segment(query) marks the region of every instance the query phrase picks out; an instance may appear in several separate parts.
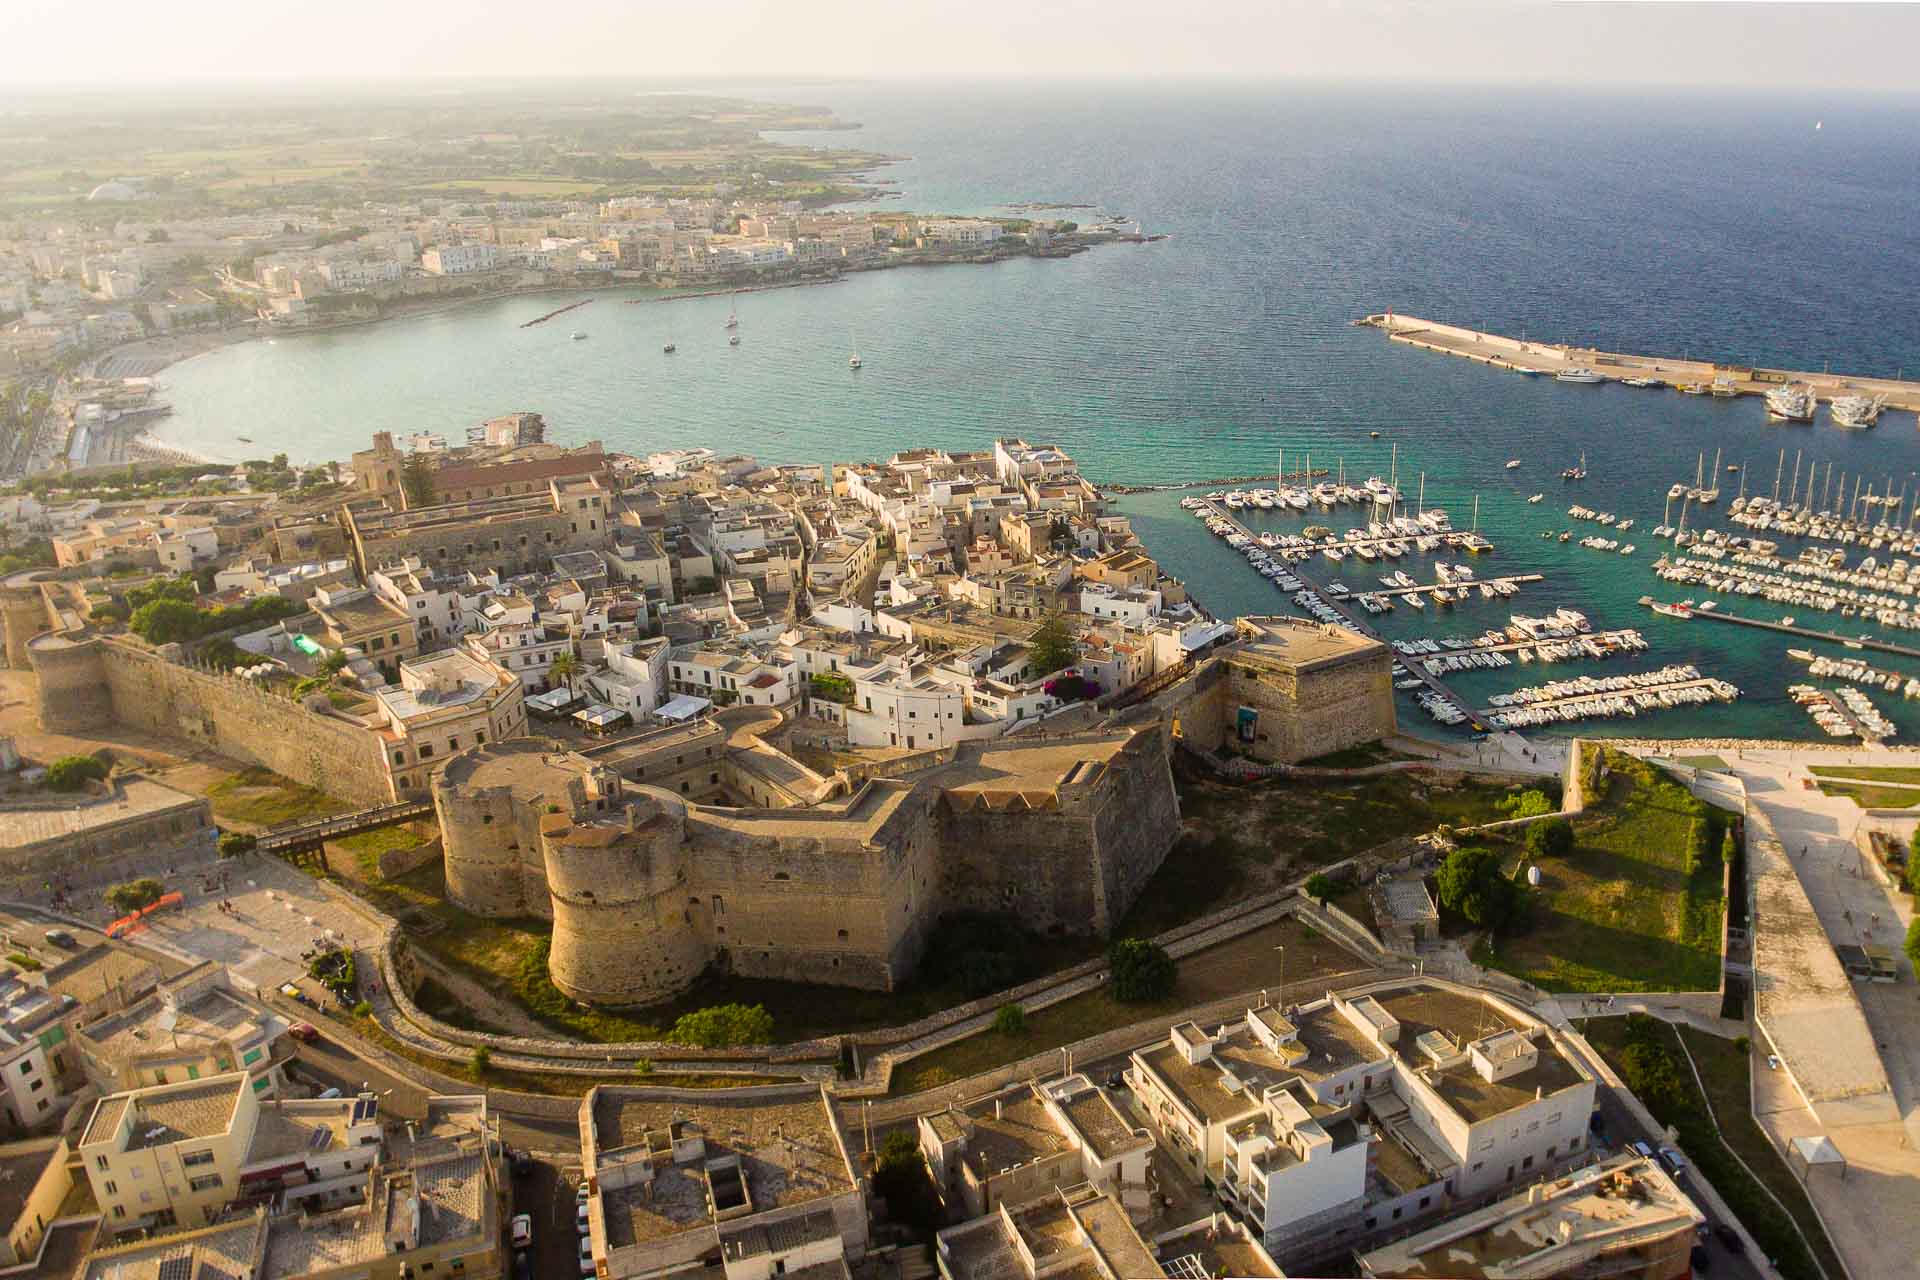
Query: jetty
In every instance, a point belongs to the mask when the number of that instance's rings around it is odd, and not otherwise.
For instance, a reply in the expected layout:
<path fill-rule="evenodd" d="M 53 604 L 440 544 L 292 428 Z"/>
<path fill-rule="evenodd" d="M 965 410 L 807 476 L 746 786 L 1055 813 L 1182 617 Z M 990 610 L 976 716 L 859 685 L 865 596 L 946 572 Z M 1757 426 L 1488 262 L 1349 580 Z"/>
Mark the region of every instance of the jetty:
<path fill-rule="evenodd" d="M 1877 651 L 1904 657 L 1920 659 L 1920 649 L 1861 636 L 1847 636 L 1779 622 L 1744 617 L 1715 608 L 1711 610 L 1692 609 L 1683 615 L 1667 614 L 1687 620 L 1705 620 L 1738 625 L 1842 645 L 1849 648 Z M 1651 608 L 1655 603 L 1651 597 L 1643 596 L 1638 602 Z"/>
<path fill-rule="evenodd" d="M 1829 401 L 1839 396 L 1864 395 L 1881 399 L 1884 409 L 1920 411 L 1920 381 L 1773 368 L 1672 356 L 1617 352 L 1565 343 L 1547 343 L 1491 333 L 1414 316 L 1387 312 L 1365 316 L 1354 324 L 1381 329 L 1390 340 L 1524 374 L 1557 375 L 1566 371 L 1589 370 L 1601 380 L 1656 379 L 1665 384 L 1690 386 L 1723 396 L 1757 395 L 1791 382 L 1810 386 L 1816 399 Z"/>
<path fill-rule="evenodd" d="M 517 327 L 524 328 L 533 327 L 544 323 L 560 315 L 590 304 L 594 299 L 586 298 L 548 312 L 523 323 Z"/>

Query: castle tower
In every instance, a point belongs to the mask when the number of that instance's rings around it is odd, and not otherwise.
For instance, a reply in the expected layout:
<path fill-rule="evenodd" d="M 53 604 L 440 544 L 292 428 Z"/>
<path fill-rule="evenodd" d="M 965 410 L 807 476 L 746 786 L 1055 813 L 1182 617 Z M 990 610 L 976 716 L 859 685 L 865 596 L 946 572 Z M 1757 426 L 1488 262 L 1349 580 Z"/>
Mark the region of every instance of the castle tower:
<path fill-rule="evenodd" d="M 0 626 L 4 626 L 6 664 L 12 668 L 26 670 L 29 666 L 28 644 L 34 636 L 47 629 L 47 611 L 39 583 L 53 576 L 49 571 L 19 573 L 0 584 Z"/>
<path fill-rule="evenodd" d="M 402 493 L 401 476 L 403 457 L 395 446 L 390 432 L 382 431 L 374 433 L 372 448 L 358 451 L 351 456 L 350 465 L 355 488 L 370 495 L 393 499 Z"/>
<path fill-rule="evenodd" d="M 595 803 L 600 770 L 587 774 L 556 740 L 529 737 L 471 747 L 451 759 L 433 779 L 431 789 L 443 842 L 446 884 L 450 899 L 472 914 L 491 917 L 549 916 L 551 910 L 540 846 L 540 822 L 550 808 L 569 815 Z"/>
<path fill-rule="evenodd" d="M 541 840 L 554 919 L 549 972 L 556 987 L 573 999 L 598 1005 L 631 1006 L 665 998 L 687 987 L 707 965 L 712 952 L 689 908 L 685 802 L 668 792 L 645 786 L 632 790 L 610 815 L 551 813 L 542 816 Z"/>
<path fill-rule="evenodd" d="M 82 734 L 102 729 L 115 721 L 112 693 L 98 639 L 89 635 L 48 631 L 35 637 L 27 644 L 27 657 L 38 679 L 40 721 L 44 729 L 56 733 Z"/>

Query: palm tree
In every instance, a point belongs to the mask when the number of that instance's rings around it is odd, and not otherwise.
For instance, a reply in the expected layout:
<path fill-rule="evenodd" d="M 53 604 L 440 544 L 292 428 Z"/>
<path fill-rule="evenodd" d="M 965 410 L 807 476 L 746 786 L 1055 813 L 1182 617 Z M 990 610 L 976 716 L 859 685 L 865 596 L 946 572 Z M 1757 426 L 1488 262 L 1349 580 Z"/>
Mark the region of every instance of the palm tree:
<path fill-rule="evenodd" d="M 548 673 L 549 687 L 564 683 L 571 693 L 573 690 L 573 679 L 577 676 L 579 668 L 577 660 L 570 650 L 556 655 L 551 664 Z"/>

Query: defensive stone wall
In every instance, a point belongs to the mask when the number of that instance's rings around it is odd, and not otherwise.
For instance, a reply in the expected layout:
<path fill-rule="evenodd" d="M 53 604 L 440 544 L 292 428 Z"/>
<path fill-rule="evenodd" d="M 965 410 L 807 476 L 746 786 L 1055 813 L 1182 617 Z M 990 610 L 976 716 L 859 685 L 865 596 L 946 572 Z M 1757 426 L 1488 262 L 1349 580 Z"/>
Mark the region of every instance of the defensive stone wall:
<path fill-rule="evenodd" d="M 1396 727 L 1389 659 L 1363 656 L 1338 664 L 1285 673 L 1228 658 L 1224 721 L 1243 705 L 1258 712 L 1256 741 L 1246 745 L 1257 760 L 1290 763 L 1374 741 L 1392 734 Z M 1230 741 L 1234 734 L 1229 724 L 1226 731 Z"/>
<path fill-rule="evenodd" d="M 182 665 L 129 642 L 78 632 L 47 632 L 32 640 L 28 653 L 38 679 L 41 723 L 51 731 L 81 734 L 97 731 L 115 722 L 158 735 L 191 740 L 239 762 L 259 766 L 352 803 L 369 806 L 394 800 L 379 738 L 356 725 L 311 710 L 236 677 Z"/>

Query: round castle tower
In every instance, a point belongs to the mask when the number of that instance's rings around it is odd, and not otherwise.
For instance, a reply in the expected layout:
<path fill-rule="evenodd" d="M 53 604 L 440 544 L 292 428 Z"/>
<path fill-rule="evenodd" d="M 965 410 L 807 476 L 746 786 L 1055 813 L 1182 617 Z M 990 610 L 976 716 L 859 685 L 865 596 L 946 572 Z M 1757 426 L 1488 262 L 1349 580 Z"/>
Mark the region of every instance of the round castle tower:
<path fill-rule="evenodd" d="M 30 666 L 29 643 L 34 636 L 47 629 L 47 611 L 39 583 L 54 576 L 50 571 L 41 570 L 18 573 L 0 583 L 0 626 L 4 627 L 6 665 L 23 671 Z"/>
<path fill-rule="evenodd" d="M 112 690 L 109 685 L 99 641 L 90 635 L 49 631 L 34 637 L 27 645 L 27 657 L 37 677 L 41 725 L 51 733 L 84 734 L 106 727 L 115 721 Z"/>
<path fill-rule="evenodd" d="M 701 973 L 710 959 L 710 948 L 688 911 L 686 805 L 679 797 L 653 787 L 633 787 L 605 814 L 542 814 L 541 841 L 554 920 L 549 973 L 556 987 L 573 999 L 598 1005 L 631 1006 L 665 998 L 683 989 Z"/>
<path fill-rule="evenodd" d="M 528 737 L 487 744 L 462 751 L 434 776 L 431 788 L 443 842 L 445 875 L 449 898 L 468 912 L 488 917 L 552 916 L 540 839 L 542 818 L 604 812 L 619 799 L 619 779 L 607 771 L 588 768 L 554 740 Z"/>

